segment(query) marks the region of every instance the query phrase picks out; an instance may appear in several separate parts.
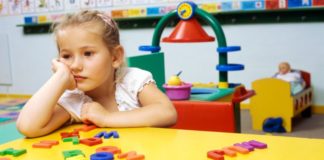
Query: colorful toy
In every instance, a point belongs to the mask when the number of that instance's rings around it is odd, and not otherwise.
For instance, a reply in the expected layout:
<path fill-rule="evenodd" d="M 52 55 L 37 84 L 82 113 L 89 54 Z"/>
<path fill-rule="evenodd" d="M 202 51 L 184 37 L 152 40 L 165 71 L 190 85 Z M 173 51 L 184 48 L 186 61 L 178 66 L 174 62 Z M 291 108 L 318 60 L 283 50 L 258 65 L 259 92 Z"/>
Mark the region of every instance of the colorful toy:
<path fill-rule="evenodd" d="M 212 82 L 206 83 L 198 82 L 194 82 L 192 83 L 193 87 L 200 88 L 217 88 L 217 83 Z"/>
<path fill-rule="evenodd" d="M 80 132 L 75 130 L 71 132 L 64 132 L 60 133 L 62 139 L 72 137 L 80 137 L 79 133 Z"/>
<path fill-rule="evenodd" d="M 254 150 L 254 148 L 260 149 L 264 149 L 267 148 L 267 144 L 254 140 L 249 140 L 251 141 L 240 143 L 235 143 L 233 146 L 225 147 L 221 150 L 212 150 L 207 152 L 207 157 L 214 160 L 224 160 L 224 155 L 226 155 L 230 157 L 235 157 L 237 156 L 237 152 L 241 154 L 248 154 L 249 152 Z M 242 145 L 243 144 L 245 145 Z"/>
<path fill-rule="evenodd" d="M 164 89 L 165 87 L 165 92 L 168 97 L 172 100 L 188 100 L 190 97 L 191 89 L 192 85 L 189 83 L 182 83 L 182 85 L 178 86 L 170 86 L 166 84 L 163 85 Z"/>
<path fill-rule="evenodd" d="M 216 88 L 191 88 L 191 94 L 210 94 L 216 92 L 220 91 Z"/>
<path fill-rule="evenodd" d="M 108 152 L 98 152 L 94 154 L 93 153 L 90 157 L 90 160 L 114 160 L 114 155 L 112 153 Z"/>
<path fill-rule="evenodd" d="M 197 130 L 217 131 L 228 132 L 239 132 L 240 130 L 239 126 L 235 124 L 236 119 L 234 114 L 234 108 L 231 103 L 223 102 L 219 102 L 213 101 L 215 102 L 197 101 L 173 101 L 174 106 L 175 106 L 178 113 L 178 119 L 176 124 L 172 128 L 188 129 Z"/>
<path fill-rule="evenodd" d="M 234 146 L 236 145 L 232 146 L 229 146 L 228 149 L 233 150 L 242 154 L 246 154 L 250 152 L 249 150 L 245 148 L 240 146 Z"/>
<path fill-rule="evenodd" d="M 300 114 L 305 117 L 311 117 L 311 109 L 313 94 L 313 90 L 311 86 L 311 74 L 305 71 L 301 71 L 302 77 L 306 83 L 306 88 L 301 92 L 295 95 L 291 94 L 291 87 L 289 82 L 284 81 L 280 79 L 272 78 L 267 78 L 259 79 L 251 83 L 253 89 L 257 93 L 256 96 L 252 97 L 250 103 L 250 110 L 252 118 L 252 125 L 253 129 L 258 130 L 262 130 L 262 127 L 265 120 L 271 117 L 281 117 L 283 120 L 283 126 L 287 132 L 292 132 L 292 118 Z"/>
<path fill-rule="evenodd" d="M 270 117 L 272 118 L 267 118 L 263 123 L 263 131 L 266 132 L 274 132 L 281 133 L 286 132 L 285 128 L 283 126 L 283 119 L 280 117 L 275 117 L 277 118 Z"/>
<path fill-rule="evenodd" d="M 104 131 L 100 132 L 93 137 L 99 138 L 103 137 L 106 132 L 107 131 Z"/>
<path fill-rule="evenodd" d="M 244 66 L 240 64 L 227 64 L 227 52 L 239 51 L 242 47 L 238 46 L 227 46 L 225 36 L 221 26 L 213 16 L 207 12 L 197 7 L 196 3 L 186 1 L 179 4 L 176 10 L 172 11 L 164 16 L 162 18 L 158 23 L 153 34 L 152 46 L 141 46 L 138 48 L 142 51 L 148 51 L 153 54 L 130 57 L 128 60 L 129 66 L 133 66 L 145 69 L 151 72 L 156 80 L 158 86 L 163 86 L 165 80 L 164 63 L 164 53 L 160 51 L 160 41 L 162 33 L 167 24 L 178 18 L 180 19 L 173 32 L 169 36 L 162 39 L 163 42 L 173 42 L 177 43 L 194 42 L 208 42 L 213 41 L 216 39 L 208 35 L 202 28 L 197 19 L 201 19 L 211 26 L 216 35 L 218 48 L 216 50 L 219 54 L 219 64 L 215 67 L 219 72 L 220 77 L 218 85 L 217 85 L 220 90 L 209 94 L 203 93 L 205 95 L 201 96 L 195 95 L 194 100 L 213 101 L 217 100 L 234 92 L 234 86 L 227 82 L 227 75 L 229 71 L 234 71 L 243 70 Z M 177 77 L 172 76 L 172 80 L 170 85 L 179 85 L 179 81 Z M 169 87 L 173 90 L 176 89 Z"/>
<path fill-rule="evenodd" d="M 234 146 L 238 146 L 248 149 L 249 151 L 253 151 L 254 149 L 253 145 L 252 147 L 248 142 L 244 142 L 242 143 L 235 143 Z"/>
<path fill-rule="evenodd" d="M 190 83 L 186 83 L 181 80 L 180 77 L 179 77 L 182 72 L 181 70 L 178 74 L 171 76 L 169 80 L 168 79 L 168 83 L 163 85 L 163 87 L 165 90 L 166 95 L 172 100 L 187 100 L 190 98 L 191 90 L 192 85 Z"/>
<path fill-rule="evenodd" d="M 115 154 L 120 154 L 121 153 L 121 149 L 117 148 L 119 147 L 113 146 L 102 146 L 104 147 L 100 147 L 96 149 L 96 152 L 109 152 Z"/>
<path fill-rule="evenodd" d="M 85 157 L 85 154 L 80 150 L 66 150 L 68 151 L 63 151 L 63 153 L 64 159 L 65 159 L 81 155 L 81 156 Z"/>
<path fill-rule="evenodd" d="M 225 147 L 226 148 L 221 149 L 224 151 L 224 155 L 230 156 L 231 157 L 235 157 L 237 155 L 235 151 L 232 150 Z"/>
<path fill-rule="evenodd" d="M 54 145 L 58 145 L 59 143 L 59 141 L 55 140 L 43 140 L 39 142 L 42 143 L 46 143 Z"/>
<path fill-rule="evenodd" d="M 111 137 L 115 138 L 119 138 L 119 135 L 117 131 L 112 131 L 108 133 L 107 132 L 104 134 L 104 138 L 107 139 Z"/>
<path fill-rule="evenodd" d="M 134 151 L 130 151 L 128 152 L 119 154 L 118 157 L 119 159 L 126 158 L 126 160 L 144 160 L 145 158 L 145 156 L 141 154 L 136 154 L 138 153 Z"/>
<path fill-rule="evenodd" d="M 0 156 L 11 155 L 15 157 L 17 157 L 21 155 L 26 153 L 28 151 L 25 149 L 19 149 L 7 148 L 7 149 L 0 151 Z"/>
<path fill-rule="evenodd" d="M 31 146 L 34 148 L 48 148 L 48 149 L 52 147 L 53 145 L 57 145 L 60 143 L 58 141 L 54 140 L 44 140 L 42 141 L 38 142 L 40 143 L 35 143 Z"/>
<path fill-rule="evenodd" d="M 252 140 L 248 142 L 250 145 L 256 148 L 261 149 L 267 148 L 267 144 L 254 140 Z"/>
<path fill-rule="evenodd" d="M 244 66 L 240 64 L 227 64 L 227 53 L 230 52 L 238 51 L 242 48 L 239 46 L 227 46 L 225 36 L 221 26 L 214 16 L 196 6 L 195 2 L 185 1 L 178 5 L 177 9 L 163 16 L 156 26 L 153 36 L 152 44 L 149 46 L 141 46 L 138 48 L 142 51 L 147 51 L 153 54 L 130 57 L 128 59 L 129 66 L 138 67 L 150 71 L 157 82 L 157 86 L 163 86 L 165 80 L 164 63 L 164 53 L 160 51 L 160 41 L 162 33 L 167 24 L 178 18 L 180 19 L 173 32 L 169 36 L 162 39 L 163 42 L 185 43 L 188 42 L 208 42 L 213 41 L 216 39 L 208 35 L 203 29 L 197 19 L 201 19 L 211 26 L 217 38 L 217 49 L 215 49 L 219 54 L 219 63 L 216 67 L 216 70 L 219 71 L 219 82 L 218 84 L 219 92 L 214 92 L 210 94 L 205 94 L 201 97 L 196 95 L 195 100 L 214 101 L 234 92 L 234 87 L 227 80 L 227 75 L 229 71 L 236 71 L 243 70 Z M 172 76 L 168 83 L 171 85 L 179 85 L 180 82 L 177 76 Z M 226 94 L 222 93 L 226 91 Z"/>
<path fill-rule="evenodd" d="M 184 94 L 189 90 L 189 85 L 183 90 L 183 97 L 175 97 L 176 93 L 171 95 L 170 92 L 176 90 L 170 86 L 166 86 L 165 83 L 164 54 L 161 50 L 160 44 L 162 33 L 165 27 L 176 19 L 180 19 L 173 32 L 168 37 L 162 38 L 163 42 L 181 43 L 192 42 L 210 42 L 215 40 L 215 38 L 208 35 L 200 25 L 198 19 L 203 21 L 210 25 L 216 36 L 218 46 L 215 50 L 218 54 L 219 64 L 215 67 L 219 74 L 219 83 L 215 85 L 214 83 L 208 85 L 214 87 L 217 85 L 218 91 L 198 94 L 190 94 L 190 102 L 176 101 L 173 102 L 178 112 L 178 116 L 183 118 L 178 119 L 177 123 L 173 128 L 189 129 L 202 130 L 240 132 L 240 116 L 239 109 L 240 102 L 254 95 L 254 91 L 246 91 L 246 95 L 242 95 L 241 92 L 237 95 L 232 95 L 237 91 L 236 87 L 245 87 L 228 82 L 228 72 L 243 70 L 244 66 L 240 64 L 228 64 L 227 59 L 228 52 L 240 51 L 241 47 L 239 46 L 227 46 L 225 36 L 221 26 L 216 18 L 207 12 L 197 7 L 197 5 L 193 2 L 186 1 L 179 4 L 176 10 L 172 11 L 161 18 L 154 31 L 151 45 L 147 46 L 139 46 L 140 51 L 150 52 L 151 54 L 129 57 L 128 60 L 128 65 L 132 67 L 138 67 L 150 71 L 161 90 L 166 91 L 166 93 L 172 100 L 177 99 L 187 99 L 188 95 Z M 229 121 L 225 121 L 221 119 L 217 119 L 220 121 L 213 121 L 203 116 L 194 116 L 197 115 L 204 115 L 207 111 L 202 108 L 213 110 L 212 114 L 218 113 L 233 118 L 233 114 L 236 119 Z M 220 101 L 228 103 L 230 109 L 225 111 L 219 108 L 219 104 L 212 102 L 214 101 Z M 208 101 L 210 102 L 201 103 L 199 109 L 196 101 Z M 196 121 L 195 125 L 191 125 L 193 121 Z M 197 84 L 206 87 L 207 85 L 203 84 Z M 171 84 L 179 84 L 177 79 L 175 83 Z M 191 121 L 189 117 L 194 118 Z M 232 100 L 233 97 L 237 99 Z"/>
<path fill-rule="evenodd" d="M 47 143 L 36 143 L 31 146 L 34 148 L 48 148 L 48 149 L 52 147 L 52 145 Z"/>
<path fill-rule="evenodd" d="M 68 138 L 63 138 L 63 142 L 72 142 L 74 145 L 79 144 L 79 137 L 66 137 Z"/>
<path fill-rule="evenodd" d="M 138 155 L 136 151 L 131 151 L 123 153 L 122 153 L 121 149 L 115 146 L 102 146 L 94 150 L 97 152 L 95 153 L 90 155 L 90 159 L 93 160 L 110 160 L 114 159 L 114 154 L 116 154 L 119 159 L 132 160 L 144 160 L 145 158 L 144 154 L 139 154 Z M 90 147 L 94 145 L 96 145 L 104 143 L 104 141 L 100 138 L 103 137 L 108 138 L 112 137 L 114 138 L 118 138 L 120 137 L 118 132 L 116 131 L 112 131 L 108 132 L 104 131 L 101 131 L 93 137 L 89 138 L 84 138 L 80 140 L 80 143 L 84 144 Z M 63 155 L 65 160 L 83 160 L 88 159 L 86 155 L 82 151 L 82 150 L 75 149 L 73 150 L 67 150 L 63 151 Z M 59 145 L 59 141 L 53 140 L 42 140 L 38 142 L 40 143 L 35 143 L 31 146 L 34 148 L 50 148 L 54 145 Z M 27 152 L 27 150 L 26 149 L 16 150 L 12 148 L 7 148 L 7 149 L 0 151 L 0 156 L 11 155 L 15 157 L 16 157 Z M 78 133 L 80 129 L 81 128 L 76 128 L 78 129 L 75 129 L 71 132 L 61 132 L 60 134 L 61 136 L 67 134 L 69 135 L 73 133 Z M 75 139 L 79 140 L 77 136 L 73 137 L 69 137 L 63 138 L 63 142 L 70 142 L 74 140 Z M 4 158 L 6 157 L 2 157 L 0 158 Z M 85 126 L 81 127 L 82 128 Z"/>
<path fill-rule="evenodd" d="M 179 75 L 183 72 L 181 70 L 179 73 L 170 77 L 167 83 L 168 86 L 178 86 L 182 85 L 182 81 L 179 76 L 181 76 Z"/>
<path fill-rule="evenodd" d="M 160 44 L 162 33 L 165 27 L 176 19 L 180 19 L 173 31 L 168 37 L 162 38 L 163 42 L 181 43 L 192 42 L 210 42 L 215 40 L 215 38 L 208 35 L 204 30 L 197 19 L 199 19 L 207 23 L 212 29 L 216 36 L 217 43 L 218 47 L 215 48 L 215 52 L 218 52 L 218 64 L 215 68 L 219 73 L 219 81 L 217 85 L 217 91 L 213 92 L 197 94 L 197 93 L 190 95 L 190 102 L 177 101 L 173 101 L 178 113 L 179 118 L 174 128 L 200 130 L 216 131 L 235 132 L 240 132 L 240 102 L 254 95 L 254 91 L 246 91 L 244 95 L 242 91 L 235 95 L 232 95 L 237 92 L 237 88 L 245 87 L 239 84 L 228 83 L 228 72 L 244 70 L 244 66 L 240 64 L 229 64 L 227 60 L 227 56 L 229 52 L 239 51 L 242 47 L 238 46 L 227 46 L 225 35 L 221 26 L 216 18 L 207 12 L 197 7 L 197 5 L 193 2 L 186 1 L 179 4 L 176 10 L 171 11 L 160 19 L 155 28 L 151 45 L 147 46 L 139 46 L 140 51 L 150 52 L 151 54 L 129 57 L 128 60 L 128 65 L 132 67 L 138 67 L 150 71 L 156 81 L 157 86 L 162 90 L 165 90 L 167 95 L 171 92 L 169 89 L 175 89 L 167 86 L 162 87 L 165 83 L 164 53 L 161 50 Z M 217 118 L 212 117 L 212 114 L 221 114 L 234 119 L 227 121 L 219 118 L 218 121 L 211 121 Z M 222 110 L 224 104 L 213 103 L 213 101 L 227 102 L 230 109 Z M 208 109 L 213 111 L 210 113 L 210 119 L 200 115 L 206 114 Z M 170 99 L 186 99 L 188 98 L 179 97 Z M 208 102 L 200 103 L 202 101 L 210 101 Z M 185 89 L 189 91 L 189 86 Z M 174 95 L 169 95 L 169 97 L 173 97 Z"/>
<path fill-rule="evenodd" d="M 184 129 L 199 130 L 211 131 L 226 132 L 241 132 L 240 121 L 240 102 L 255 94 L 253 91 L 248 91 L 244 89 L 244 86 L 238 86 L 234 89 L 234 93 L 229 92 L 225 95 L 216 101 L 196 101 L 192 100 L 197 96 L 200 96 L 200 100 L 203 94 L 197 94 L 199 95 L 191 94 L 190 101 L 172 101 L 177 111 L 178 115 L 178 119 L 176 124 L 172 128 Z M 219 96 L 221 94 L 215 94 L 215 96 Z M 227 91 L 224 88 L 223 91 Z M 224 95 L 226 92 L 223 92 Z"/>
<path fill-rule="evenodd" d="M 223 150 L 211 150 L 213 151 L 208 151 L 207 153 L 207 157 L 214 160 L 224 160 L 224 156 L 223 155 L 225 154 Z"/>
<path fill-rule="evenodd" d="M 94 136 L 94 137 L 98 138 L 105 137 L 103 138 L 107 139 L 111 137 L 115 138 L 119 138 L 119 135 L 117 131 L 105 132 L 107 131 L 103 131 L 99 133 Z"/>
<path fill-rule="evenodd" d="M 219 53 L 219 63 L 216 67 L 216 70 L 219 71 L 219 78 L 220 76 L 218 87 L 221 88 L 228 88 L 229 86 L 227 75 L 229 71 L 234 71 L 243 70 L 244 66 L 240 64 L 227 64 L 227 52 L 239 51 L 241 48 L 238 46 L 227 46 L 225 36 L 221 26 L 217 20 L 212 15 L 205 11 L 197 7 L 197 5 L 193 2 L 188 1 L 184 1 L 178 5 L 177 9 L 167 14 L 160 20 L 155 29 L 151 46 L 141 46 L 138 48 L 142 51 L 148 51 L 153 54 L 147 55 L 134 57 L 130 57 L 128 60 L 130 66 L 146 67 L 144 69 L 151 71 L 156 79 L 158 74 L 163 74 L 163 76 L 158 76 L 158 77 L 163 79 L 157 81 L 158 86 L 162 86 L 165 80 L 164 73 L 164 67 L 159 69 L 161 70 L 156 70 L 156 65 L 150 66 L 148 65 L 144 66 L 143 63 L 150 63 L 152 61 L 143 61 L 148 59 L 162 62 L 164 66 L 164 61 L 163 52 L 160 52 L 160 39 L 163 31 L 167 24 L 171 22 L 176 18 L 180 18 L 179 22 L 176 26 L 173 32 L 169 36 L 162 39 L 163 42 L 181 43 L 190 42 L 208 42 L 213 41 L 216 39 L 208 35 L 203 29 L 197 19 L 204 20 L 207 24 L 211 26 L 217 38 L 217 42 L 218 48 L 214 50 Z M 142 63 L 139 63 L 140 60 Z"/>
<path fill-rule="evenodd" d="M 89 138 L 81 139 L 79 142 L 82 144 L 86 144 L 84 145 L 91 146 L 101 144 L 103 142 L 101 138 L 91 137 L 93 138 Z"/>

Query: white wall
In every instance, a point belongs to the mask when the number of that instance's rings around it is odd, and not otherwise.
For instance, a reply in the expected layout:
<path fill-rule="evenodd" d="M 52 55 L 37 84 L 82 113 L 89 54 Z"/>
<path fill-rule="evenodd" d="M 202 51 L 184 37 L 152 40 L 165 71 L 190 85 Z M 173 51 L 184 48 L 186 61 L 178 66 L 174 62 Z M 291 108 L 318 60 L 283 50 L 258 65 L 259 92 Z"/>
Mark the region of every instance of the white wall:
<path fill-rule="evenodd" d="M 289 61 L 293 68 L 303 69 L 312 73 L 312 82 L 315 92 L 315 104 L 320 105 L 324 105 L 324 82 L 323 72 L 319 70 L 324 67 L 323 59 L 324 51 L 324 45 L 319 45 L 322 43 L 324 35 L 324 23 L 292 23 L 290 24 L 264 24 L 242 25 L 227 25 L 223 26 L 228 45 L 241 45 L 242 51 L 230 53 L 228 57 L 229 63 L 240 63 L 245 65 L 245 70 L 237 72 L 229 72 L 229 82 L 234 82 L 243 83 L 247 88 L 251 88 L 251 82 L 256 79 L 271 76 L 276 72 L 278 63 L 282 61 Z M 55 57 L 57 53 L 52 35 L 48 34 L 38 35 L 23 35 L 21 27 L 15 26 L 22 23 L 22 18 L 13 16 L 11 17 L 0 17 L 0 33 L 4 33 L 8 34 L 9 40 L 12 71 L 12 79 L 13 85 L 9 87 L 0 86 L 0 93 L 32 94 L 48 79 L 51 74 L 50 67 L 50 60 Z M 181 76 L 183 80 L 190 82 L 218 82 L 218 72 L 214 69 L 218 62 L 218 56 L 216 50 L 217 46 L 217 42 L 210 43 L 190 43 L 185 44 L 161 43 L 162 51 L 164 51 L 166 60 L 166 77 L 176 73 L 180 70 L 184 70 Z M 126 50 L 128 56 L 140 55 L 145 53 L 138 51 L 138 46 L 151 44 L 153 29 L 132 29 L 130 30 L 121 30 L 121 40 Z M 169 28 L 163 31 L 164 38 L 172 30 Z M 204 27 L 210 35 L 214 35 L 210 27 Z"/>
<path fill-rule="evenodd" d="M 27 36 L 23 34 L 22 27 L 18 27 L 15 25 L 23 23 L 23 18 L 16 16 L 7 16 L 5 17 L 0 17 L 0 33 L 7 34 L 8 36 L 9 42 L 12 76 L 12 86 L 8 87 L 0 87 L 0 93 L 5 93 L 8 91 L 9 93 L 28 94 L 32 94 L 48 79 L 51 74 L 50 66 L 50 60 L 54 57 L 56 53 L 54 41 L 50 34 L 35 35 Z"/>

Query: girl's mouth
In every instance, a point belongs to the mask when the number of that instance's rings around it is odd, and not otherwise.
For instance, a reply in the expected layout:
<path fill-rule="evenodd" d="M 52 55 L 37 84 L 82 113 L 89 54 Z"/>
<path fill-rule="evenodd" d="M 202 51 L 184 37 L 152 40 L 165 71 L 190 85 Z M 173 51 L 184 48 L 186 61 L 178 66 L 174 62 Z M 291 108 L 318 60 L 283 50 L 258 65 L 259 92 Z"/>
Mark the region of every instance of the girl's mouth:
<path fill-rule="evenodd" d="M 76 75 L 74 75 L 74 79 L 77 81 L 81 81 L 86 79 L 87 78 L 82 76 Z"/>

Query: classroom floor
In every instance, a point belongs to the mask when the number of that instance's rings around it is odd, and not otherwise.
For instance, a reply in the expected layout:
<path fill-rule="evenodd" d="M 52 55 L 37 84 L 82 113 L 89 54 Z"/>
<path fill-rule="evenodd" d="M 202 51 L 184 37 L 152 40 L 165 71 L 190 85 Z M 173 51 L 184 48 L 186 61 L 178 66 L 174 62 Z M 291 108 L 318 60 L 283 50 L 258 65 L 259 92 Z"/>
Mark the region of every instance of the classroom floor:
<path fill-rule="evenodd" d="M 17 118 L 21 109 L 24 105 L 28 99 L 26 98 L 18 98 L 4 97 L 0 97 L 0 125 L 12 122 L 14 122 Z"/>
<path fill-rule="evenodd" d="M 319 138 L 323 139 L 324 137 L 324 115 L 322 114 L 313 114 L 312 117 L 308 118 L 304 118 L 300 116 L 297 117 L 293 119 L 293 123 L 292 132 L 290 133 L 268 133 L 261 131 L 256 131 L 252 129 L 252 125 L 251 116 L 249 110 L 244 109 L 242 110 L 241 111 L 241 127 L 242 133 L 255 134 L 260 134 L 262 135 L 267 134 L 271 134 L 275 136 L 286 136 L 293 137 L 314 138 Z"/>
<path fill-rule="evenodd" d="M 23 137 L 23 136 L 17 131 L 15 122 L 18 116 L 21 109 L 24 105 L 28 99 L 29 98 L 19 97 L 8 97 L 5 95 L 0 95 L 0 144 L 4 143 Z"/>

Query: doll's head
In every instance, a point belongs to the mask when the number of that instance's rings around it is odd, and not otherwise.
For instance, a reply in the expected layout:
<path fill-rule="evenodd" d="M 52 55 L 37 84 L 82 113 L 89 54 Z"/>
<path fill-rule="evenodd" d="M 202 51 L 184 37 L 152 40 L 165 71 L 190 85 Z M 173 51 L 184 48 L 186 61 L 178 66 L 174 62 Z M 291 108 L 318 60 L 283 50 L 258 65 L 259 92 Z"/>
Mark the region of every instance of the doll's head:
<path fill-rule="evenodd" d="M 291 70 L 290 64 L 287 62 L 281 62 L 279 65 L 279 74 L 286 74 L 290 72 Z"/>

